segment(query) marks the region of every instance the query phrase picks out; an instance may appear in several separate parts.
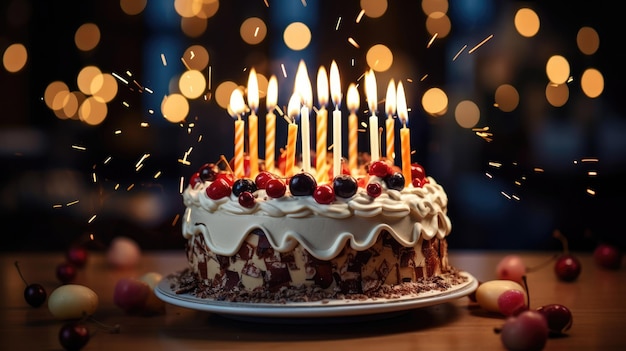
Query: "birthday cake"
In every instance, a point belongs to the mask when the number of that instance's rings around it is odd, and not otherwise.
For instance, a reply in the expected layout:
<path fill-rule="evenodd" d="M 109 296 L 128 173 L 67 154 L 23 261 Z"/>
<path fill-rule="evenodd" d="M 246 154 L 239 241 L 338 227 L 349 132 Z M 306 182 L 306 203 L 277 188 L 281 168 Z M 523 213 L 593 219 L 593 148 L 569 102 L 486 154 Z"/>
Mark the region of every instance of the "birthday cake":
<path fill-rule="evenodd" d="M 411 179 L 406 185 L 403 175 L 387 162 L 380 160 L 366 165 L 361 175 L 341 174 L 328 183 L 318 184 L 310 173 L 299 172 L 288 178 L 263 170 L 253 179 L 246 178 L 236 179 L 229 172 L 219 170 L 215 164 L 204 164 L 191 178 L 183 194 L 185 209 L 182 227 L 189 267 L 173 278 L 172 288 L 179 293 L 189 293 L 201 298 L 244 302 L 311 301 L 327 299 L 364 298 L 398 296 L 434 289 L 444 291 L 467 280 L 462 274 L 449 264 L 446 238 L 452 229 L 447 213 L 447 196 L 442 187 L 417 164 L 412 164 Z"/>

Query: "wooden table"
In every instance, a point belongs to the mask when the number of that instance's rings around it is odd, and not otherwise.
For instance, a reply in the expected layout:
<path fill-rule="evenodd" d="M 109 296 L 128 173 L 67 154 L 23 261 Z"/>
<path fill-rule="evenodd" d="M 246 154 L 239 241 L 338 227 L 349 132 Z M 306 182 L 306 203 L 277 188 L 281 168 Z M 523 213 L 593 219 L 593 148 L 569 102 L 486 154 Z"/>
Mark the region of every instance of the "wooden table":
<path fill-rule="evenodd" d="M 92 253 L 86 267 L 80 270 L 76 282 L 92 288 L 99 296 L 99 308 L 93 317 L 106 324 L 121 324 L 120 334 L 110 334 L 89 323 L 93 335 L 84 350 L 236 350 L 353 350 L 473 350 L 504 350 L 499 337 L 492 329 L 503 325 L 503 317 L 489 315 L 466 297 L 442 304 L 410 310 L 390 318 L 332 323 L 295 324 L 245 322 L 206 312 L 168 305 L 165 314 L 149 317 L 127 315 L 112 302 L 115 283 L 122 277 L 143 275 L 148 272 L 172 273 L 186 266 L 185 258 L 182 252 L 152 252 L 144 253 L 140 266 L 132 270 L 114 270 L 106 266 L 103 254 Z M 566 337 L 549 338 L 545 350 L 626 350 L 626 334 L 623 330 L 626 319 L 626 267 L 616 271 L 606 271 L 596 267 L 589 253 L 579 253 L 583 268 L 580 278 L 572 283 L 559 282 L 554 275 L 551 264 L 528 275 L 532 308 L 549 303 L 560 303 L 570 308 L 575 322 Z M 22 272 L 30 283 L 36 282 L 45 286 L 49 295 L 58 284 L 55 276 L 55 266 L 64 260 L 62 253 L 5 253 L 0 256 L 0 276 L 3 283 L 0 293 L 0 344 L 3 350 L 62 350 L 58 340 L 58 333 L 63 322 L 55 319 L 45 305 L 36 309 L 27 305 L 23 298 L 24 285 L 15 269 L 14 262 L 19 261 Z M 494 267 L 506 252 L 453 252 L 450 258 L 453 265 L 470 273 L 480 281 L 495 279 Z M 534 266 L 546 261 L 554 253 L 516 253 L 522 256 L 528 266 Z"/>

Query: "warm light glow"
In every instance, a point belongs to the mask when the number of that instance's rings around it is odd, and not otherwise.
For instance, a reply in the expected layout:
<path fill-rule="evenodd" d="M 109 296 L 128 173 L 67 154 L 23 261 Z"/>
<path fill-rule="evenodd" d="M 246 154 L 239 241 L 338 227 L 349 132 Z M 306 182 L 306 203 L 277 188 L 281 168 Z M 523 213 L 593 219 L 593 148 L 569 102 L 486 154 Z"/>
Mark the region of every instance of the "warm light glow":
<path fill-rule="evenodd" d="M 365 83 L 366 97 L 368 102 L 368 106 L 371 114 L 373 115 L 376 113 L 377 103 L 377 91 L 376 80 L 374 72 L 370 68 L 370 71 L 365 74 Z"/>
<path fill-rule="evenodd" d="M 406 100 L 405 92 L 402 81 L 398 82 L 396 98 L 397 104 L 397 113 L 403 127 L 406 127 L 408 124 L 408 110 Z"/>
<path fill-rule="evenodd" d="M 321 66 L 318 71 L 317 80 L 317 94 L 320 107 L 324 107 L 328 104 L 329 87 L 328 78 L 325 67 Z"/>
<path fill-rule="evenodd" d="M 276 106 L 278 97 L 278 90 L 277 79 L 275 75 L 271 75 L 268 85 L 266 102 L 267 112 L 272 112 Z"/>
<path fill-rule="evenodd" d="M 386 12 L 388 5 L 387 0 L 360 0 L 360 5 L 365 15 L 371 18 L 378 18 L 382 16 Z"/>
<path fill-rule="evenodd" d="M 367 64 L 374 70 L 379 72 L 383 72 L 388 70 L 391 66 L 393 62 L 393 55 L 390 49 L 386 46 L 382 44 L 378 44 L 373 46 L 367 51 L 366 58 Z"/>
<path fill-rule="evenodd" d="M 569 79 L 570 75 L 570 68 L 569 63 L 563 56 L 555 55 L 550 57 L 546 65 L 546 73 L 551 83 L 558 84 L 563 84 Z"/>
<path fill-rule="evenodd" d="M 184 120 L 187 116 L 189 112 L 189 104 L 187 100 L 183 95 L 179 94 L 172 94 L 165 97 L 162 103 L 161 107 L 161 111 L 164 117 L 170 122 L 174 123 L 178 123 Z"/>
<path fill-rule="evenodd" d="M 93 97 L 97 100 L 101 102 L 107 103 L 111 101 L 116 97 L 118 90 L 118 84 L 116 79 L 111 74 L 105 73 L 101 75 L 102 80 L 102 84 L 100 84 L 100 89 L 93 88 L 94 92 L 93 93 Z"/>
<path fill-rule="evenodd" d="M 311 32 L 307 25 L 301 22 L 295 22 L 288 25 L 283 34 L 283 39 L 287 47 L 295 51 L 299 51 L 305 49 L 310 44 L 312 36 Z"/>
<path fill-rule="evenodd" d="M 547 100 L 552 106 L 556 107 L 560 107 L 566 104 L 569 98 L 569 87 L 565 84 L 561 84 L 557 85 L 552 83 L 548 83 L 546 87 L 545 95 Z"/>
<path fill-rule="evenodd" d="M 596 69 L 590 68 L 584 71 L 581 78 L 581 87 L 583 91 L 587 96 L 591 98 L 595 98 L 599 97 L 602 93 L 604 89 L 604 79 L 602 73 Z"/>
<path fill-rule="evenodd" d="M 209 63 L 209 54 L 207 50 L 203 46 L 199 45 L 192 45 L 186 49 L 183 55 L 182 59 L 184 64 L 188 69 L 193 70 L 201 71 L 201 72 L 207 68 Z"/>
<path fill-rule="evenodd" d="M 341 92 L 341 88 L 340 79 L 338 68 L 336 62 L 333 60 L 331 64 L 330 71 L 330 88 L 331 96 L 335 109 L 339 109 L 341 105 L 342 96 Z"/>
<path fill-rule="evenodd" d="M 303 60 L 301 60 L 298 67 L 295 79 L 295 87 L 296 91 L 300 96 L 302 100 L 302 104 L 310 109 L 312 108 L 312 88 L 311 83 L 309 79 L 308 72 L 305 64 Z"/>
<path fill-rule="evenodd" d="M 356 113 L 360 106 L 360 98 L 358 90 L 355 84 L 351 83 L 348 88 L 347 93 L 347 106 L 348 110 L 352 113 Z"/>
<path fill-rule="evenodd" d="M 95 48 L 99 44 L 101 36 L 100 30 L 98 26 L 92 23 L 85 23 L 79 27 L 75 33 L 74 40 L 77 48 L 82 51 L 89 51 Z"/>
<path fill-rule="evenodd" d="M 444 91 L 439 88 L 431 88 L 426 91 L 422 97 L 422 106 L 425 111 L 430 114 L 434 116 L 439 116 L 443 114 L 447 110 L 448 106 L 448 98 Z"/>
<path fill-rule="evenodd" d="M 299 94 L 296 92 L 294 93 L 293 93 L 289 100 L 288 104 L 287 113 L 289 117 L 290 121 L 295 122 L 295 121 L 300 113 L 301 102 L 301 98 Z"/>
<path fill-rule="evenodd" d="M 449 6 L 448 1 L 446 0 L 422 0 L 421 4 L 424 14 L 429 15 L 434 12 L 438 12 L 447 13 Z"/>
<path fill-rule="evenodd" d="M 197 38 L 204 34 L 208 26 L 207 20 L 196 16 L 194 17 L 182 17 L 181 19 L 180 26 L 183 33 L 188 37 Z"/>
<path fill-rule="evenodd" d="M 452 25 L 449 17 L 443 12 L 435 11 L 428 15 L 426 22 L 426 29 L 430 35 L 436 35 L 438 39 L 444 38 L 448 36 L 451 30 Z"/>
<path fill-rule="evenodd" d="M 28 56 L 27 50 L 23 44 L 11 44 L 5 51 L 3 55 L 3 65 L 7 71 L 14 73 L 19 71 L 24 68 L 26 64 Z"/>
<path fill-rule="evenodd" d="M 79 109 L 78 113 L 80 120 L 88 124 L 93 126 L 101 124 L 105 120 L 108 110 L 107 105 L 98 101 L 92 97 L 89 97 L 82 103 Z"/>
<path fill-rule="evenodd" d="M 510 112 L 516 109 L 519 104 L 519 94 L 517 90 L 512 85 L 504 84 L 499 86 L 496 90 L 495 95 L 495 104 L 501 111 L 506 112 Z"/>
<path fill-rule="evenodd" d="M 79 90 L 83 93 L 87 95 L 91 95 L 102 87 L 103 82 L 102 73 L 98 67 L 94 66 L 85 66 L 79 73 L 77 77 L 77 82 Z"/>
<path fill-rule="evenodd" d="M 579 49 L 583 54 L 588 55 L 592 55 L 598 50 L 600 43 L 599 35 L 595 29 L 590 27 L 583 27 L 578 31 L 576 39 L 577 45 Z"/>
<path fill-rule="evenodd" d="M 64 82 L 58 81 L 54 81 L 47 86 L 44 92 L 44 101 L 49 109 L 56 110 L 62 108 L 62 106 L 55 106 L 54 102 L 55 98 L 60 92 L 64 92 L 69 93 L 69 87 Z"/>
<path fill-rule="evenodd" d="M 188 70 L 179 77 L 178 87 L 180 91 L 186 98 L 191 99 L 195 99 L 199 97 L 204 93 L 206 86 L 206 80 L 204 76 L 200 71 L 194 70 Z"/>
<path fill-rule="evenodd" d="M 147 3 L 147 0 L 120 0 L 120 7 L 125 14 L 130 15 L 135 15 L 140 14 L 144 10 Z"/>
<path fill-rule="evenodd" d="M 529 8 L 522 8 L 517 11 L 515 15 L 514 22 L 515 27 L 519 34 L 525 37 L 531 37 L 535 36 L 538 32 L 540 28 L 540 20 L 538 16 L 535 11 Z"/>
<path fill-rule="evenodd" d="M 267 27 L 265 23 L 262 19 L 255 17 L 250 17 L 243 22 L 240 27 L 240 35 L 243 41 L 251 45 L 255 45 L 260 43 L 266 38 L 267 34 Z"/>
<path fill-rule="evenodd" d="M 389 82 L 387 89 L 385 101 L 385 108 L 387 116 L 392 116 L 395 114 L 396 110 L 396 91 L 395 82 L 392 78 Z"/>
<path fill-rule="evenodd" d="M 467 129 L 475 127 L 479 121 L 480 117 L 480 111 L 478 106 L 474 102 L 467 100 L 460 102 L 457 106 L 455 110 L 455 119 L 458 125 L 462 127 Z"/>
<path fill-rule="evenodd" d="M 232 117 L 242 118 L 240 117 L 245 111 L 245 104 L 242 89 L 237 88 L 232 91 L 230 98 L 229 108 L 232 113 Z"/>
<path fill-rule="evenodd" d="M 249 76 L 247 90 L 248 105 L 253 114 L 256 114 L 259 104 L 259 93 L 258 80 L 256 71 L 253 67 L 250 71 Z"/>
<path fill-rule="evenodd" d="M 221 107 L 225 109 L 229 109 L 230 99 L 233 91 L 239 87 L 235 82 L 229 81 L 225 81 L 220 84 L 215 91 L 214 97 L 217 104 Z"/>

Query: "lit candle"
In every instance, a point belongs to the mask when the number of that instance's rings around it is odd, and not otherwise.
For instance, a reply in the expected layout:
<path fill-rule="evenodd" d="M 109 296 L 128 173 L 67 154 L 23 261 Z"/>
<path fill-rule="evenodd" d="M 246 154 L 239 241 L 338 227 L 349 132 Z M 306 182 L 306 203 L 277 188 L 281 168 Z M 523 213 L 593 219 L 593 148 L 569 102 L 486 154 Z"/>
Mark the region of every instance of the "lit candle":
<path fill-rule="evenodd" d="M 272 75 L 269 81 L 266 104 L 267 109 L 266 120 L 265 158 L 265 169 L 273 173 L 275 166 L 275 148 L 276 126 L 276 118 L 274 111 L 277 101 L 278 90 L 277 83 L 277 79 L 275 75 Z"/>
<path fill-rule="evenodd" d="M 400 131 L 401 143 L 402 173 L 405 179 L 405 186 L 412 184 L 411 169 L 411 156 L 410 135 L 410 131 L 407 126 L 408 122 L 408 112 L 405 94 L 402 82 L 400 81 L 397 88 L 397 113 L 402 123 L 402 127 Z"/>
<path fill-rule="evenodd" d="M 326 105 L 328 101 L 329 90 L 327 73 L 325 68 L 322 65 L 319 69 L 317 77 L 317 85 L 318 99 L 320 107 L 317 113 L 316 120 L 316 175 L 318 183 L 322 183 L 327 181 L 327 173 L 325 169 L 326 165 L 327 133 L 328 113 L 326 109 Z"/>
<path fill-rule="evenodd" d="M 395 136 L 394 131 L 395 125 L 395 121 L 393 117 L 396 111 L 396 90 L 395 83 L 393 79 L 391 79 L 388 86 L 386 97 L 386 111 L 387 115 L 386 124 L 386 157 L 393 165 L 394 161 L 394 156 Z"/>
<path fill-rule="evenodd" d="M 300 102 L 300 97 L 298 94 L 294 93 L 290 99 L 288 105 L 288 113 L 290 121 L 288 128 L 288 136 L 286 149 L 285 170 L 285 176 L 289 177 L 293 176 L 294 167 L 295 163 L 295 156 L 298 127 L 296 123 L 295 124 L 295 119 L 299 112 Z"/>
<path fill-rule="evenodd" d="M 249 76 L 247 93 L 248 101 L 248 105 L 251 111 L 250 115 L 248 118 L 248 139 L 249 145 L 248 149 L 250 160 L 250 178 L 254 179 L 258 173 L 259 168 L 258 163 L 258 116 L 255 114 L 258 108 L 259 100 L 258 84 L 256 72 L 254 68 L 251 68 Z"/>
<path fill-rule="evenodd" d="M 375 76 L 373 70 L 370 69 L 369 73 L 366 73 L 365 78 L 365 83 L 366 95 L 371 113 L 369 120 L 370 141 L 370 145 L 371 161 L 377 161 L 380 157 L 378 133 L 379 124 L 378 123 L 378 119 L 376 115 L 377 97 L 377 92 L 376 81 Z"/>
<path fill-rule="evenodd" d="M 310 119 L 309 112 L 312 107 L 312 89 L 305 63 L 301 59 L 296 75 L 296 92 L 300 95 L 302 107 L 301 106 L 300 117 L 302 140 L 302 164 L 303 172 L 310 173 L 311 171 L 311 157 L 310 134 Z"/>
<path fill-rule="evenodd" d="M 244 169 L 244 121 L 240 118 L 245 109 L 245 105 L 242 91 L 238 88 L 233 90 L 230 99 L 230 110 L 234 119 L 236 116 L 235 125 L 234 152 L 234 174 L 235 178 L 242 178 L 245 176 Z"/>
<path fill-rule="evenodd" d="M 335 109 L 333 112 L 333 177 L 336 177 L 341 174 L 342 167 L 341 163 L 342 151 L 341 118 L 341 113 L 340 109 L 341 101 L 341 88 L 338 68 L 336 63 L 333 59 L 330 69 L 330 87 L 331 95 Z"/>
<path fill-rule="evenodd" d="M 360 106 L 360 97 L 356 85 L 353 83 L 349 85 L 347 92 L 347 106 L 350 112 L 348 123 L 349 144 L 348 163 L 351 171 L 358 169 L 358 119 L 356 112 Z"/>

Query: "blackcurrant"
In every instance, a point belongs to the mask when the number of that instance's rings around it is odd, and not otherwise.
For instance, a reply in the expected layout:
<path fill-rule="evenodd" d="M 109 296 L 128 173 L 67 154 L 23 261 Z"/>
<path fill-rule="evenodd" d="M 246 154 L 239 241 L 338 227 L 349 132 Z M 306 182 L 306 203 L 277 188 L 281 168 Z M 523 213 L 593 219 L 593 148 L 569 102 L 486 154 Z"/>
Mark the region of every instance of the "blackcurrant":
<path fill-rule="evenodd" d="M 207 163 L 205 164 L 199 168 L 198 172 L 201 179 L 201 180 L 206 181 L 214 181 L 216 177 L 217 172 L 216 169 L 216 165 L 212 163 Z"/>
<path fill-rule="evenodd" d="M 86 345 L 89 340 L 90 336 L 89 330 L 85 324 L 80 322 L 74 321 L 66 323 L 62 326 L 59 332 L 59 341 L 65 350 L 72 351 L 77 351 L 81 349 Z"/>
<path fill-rule="evenodd" d="M 383 179 L 387 187 L 387 188 L 396 190 L 400 191 L 404 188 L 405 184 L 405 179 L 401 172 L 394 172 L 393 174 L 385 176 Z"/>
<path fill-rule="evenodd" d="M 337 176 L 333 180 L 333 189 L 336 196 L 344 198 L 349 198 L 356 194 L 357 190 L 358 190 L 358 186 L 357 182 L 355 178 L 349 175 L 342 174 Z"/>
<path fill-rule="evenodd" d="M 296 174 L 290 178 L 289 183 L 289 188 L 293 196 L 312 196 L 316 189 L 317 185 L 316 181 L 312 175 L 308 173 L 303 172 Z"/>
<path fill-rule="evenodd" d="M 27 303 L 31 306 L 36 308 L 41 306 L 45 302 L 47 297 L 47 293 L 45 289 L 42 285 L 36 283 L 28 284 L 22 274 L 17 261 L 16 260 L 15 266 L 23 282 L 25 283 L 26 287 L 24 291 L 24 297 Z"/>
<path fill-rule="evenodd" d="M 253 180 L 246 178 L 240 178 L 242 179 L 237 179 L 233 184 L 232 188 L 232 192 L 235 196 L 239 197 L 243 192 L 248 192 L 253 193 L 257 190 L 257 186 L 255 182 Z"/>

